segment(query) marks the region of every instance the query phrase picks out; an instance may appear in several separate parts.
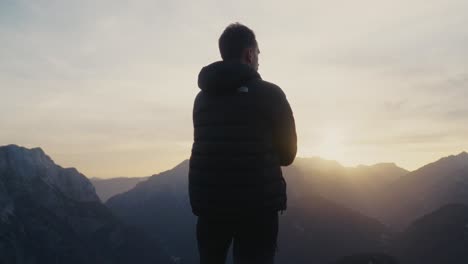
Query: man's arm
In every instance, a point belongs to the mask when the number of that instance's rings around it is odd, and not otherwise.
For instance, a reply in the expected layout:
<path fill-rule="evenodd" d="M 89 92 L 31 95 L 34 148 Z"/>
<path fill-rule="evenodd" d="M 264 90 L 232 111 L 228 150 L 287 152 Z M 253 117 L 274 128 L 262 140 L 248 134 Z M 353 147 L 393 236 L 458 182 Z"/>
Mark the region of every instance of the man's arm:
<path fill-rule="evenodd" d="M 273 98 L 272 110 L 273 116 L 272 115 L 273 125 L 273 144 L 277 150 L 280 161 L 280 166 L 287 166 L 291 164 L 294 160 L 297 152 L 297 137 L 294 118 L 292 110 L 284 92 L 279 87 L 275 87 L 275 94 Z"/>

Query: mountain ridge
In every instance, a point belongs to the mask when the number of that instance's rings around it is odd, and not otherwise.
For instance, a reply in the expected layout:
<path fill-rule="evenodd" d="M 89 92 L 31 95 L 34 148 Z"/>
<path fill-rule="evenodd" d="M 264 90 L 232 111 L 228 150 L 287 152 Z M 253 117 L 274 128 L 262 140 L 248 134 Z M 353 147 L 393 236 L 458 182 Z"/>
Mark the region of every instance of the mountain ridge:
<path fill-rule="evenodd" d="M 10 145 L 6 147 L 0 147 L 0 263 L 15 263 L 20 264 L 39 263 L 102 264 L 116 263 L 121 264 L 134 263 L 135 258 L 141 263 L 171 263 L 161 247 L 139 230 L 127 226 L 110 211 L 99 199 L 90 181 L 76 169 L 64 168 L 57 165 L 40 148 L 29 149 L 15 145 Z"/>

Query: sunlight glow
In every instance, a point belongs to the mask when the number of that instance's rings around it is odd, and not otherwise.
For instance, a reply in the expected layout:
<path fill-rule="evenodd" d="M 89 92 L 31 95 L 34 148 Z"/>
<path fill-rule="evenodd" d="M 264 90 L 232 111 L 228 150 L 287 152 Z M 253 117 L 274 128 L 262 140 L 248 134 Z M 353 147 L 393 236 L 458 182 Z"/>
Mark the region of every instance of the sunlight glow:
<path fill-rule="evenodd" d="M 318 144 L 315 149 L 316 154 L 327 159 L 342 160 L 344 157 L 346 145 L 345 147 L 344 142 L 345 137 L 342 130 L 338 129 L 326 129 L 318 141 Z"/>

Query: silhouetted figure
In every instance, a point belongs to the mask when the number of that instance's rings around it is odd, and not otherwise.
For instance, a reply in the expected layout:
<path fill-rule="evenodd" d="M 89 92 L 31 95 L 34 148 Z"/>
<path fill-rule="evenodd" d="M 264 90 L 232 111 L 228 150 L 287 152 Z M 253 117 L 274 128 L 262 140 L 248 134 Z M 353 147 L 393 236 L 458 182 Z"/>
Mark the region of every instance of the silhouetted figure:
<path fill-rule="evenodd" d="M 193 111 L 194 141 L 190 160 L 189 181 L 189 194 L 193 213 L 198 216 L 197 229 L 198 248 L 202 264 L 225 263 L 227 252 L 233 240 L 234 263 L 274 263 L 278 230 L 278 211 L 286 210 L 286 183 L 282 175 L 281 166 L 290 165 L 294 160 L 297 150 L 297 139 L 293 114 L 285 95 L 277 85 L 262 80 L 258 72 L 258 54 L 260 53 L 254 32 L 246 26 L 236 23 L 228 26 L 219 38 L 219 45 L 222 61 L 215 62 L 203 68 L 198 77 L 198 85 L 201 90 L 195 98 Z"/>

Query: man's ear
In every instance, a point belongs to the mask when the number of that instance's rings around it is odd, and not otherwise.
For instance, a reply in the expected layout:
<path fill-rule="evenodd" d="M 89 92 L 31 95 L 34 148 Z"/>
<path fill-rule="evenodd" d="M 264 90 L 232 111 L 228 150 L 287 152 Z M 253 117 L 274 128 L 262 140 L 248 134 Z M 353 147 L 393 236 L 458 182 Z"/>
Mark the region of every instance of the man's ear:
<path fill-rule="evenodd" d="M 246 58 L 249 63 L 251 63 L 253 61 L 254 55 L 254 50 L 251 48 L 247 48 L 246 51 L 247 49 L 247 54 L 246 52 L 247 57 L 248 58 Z"/>

